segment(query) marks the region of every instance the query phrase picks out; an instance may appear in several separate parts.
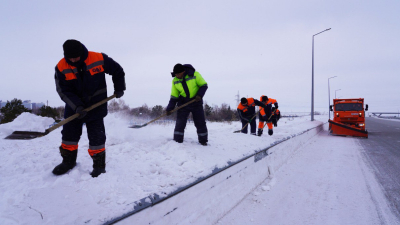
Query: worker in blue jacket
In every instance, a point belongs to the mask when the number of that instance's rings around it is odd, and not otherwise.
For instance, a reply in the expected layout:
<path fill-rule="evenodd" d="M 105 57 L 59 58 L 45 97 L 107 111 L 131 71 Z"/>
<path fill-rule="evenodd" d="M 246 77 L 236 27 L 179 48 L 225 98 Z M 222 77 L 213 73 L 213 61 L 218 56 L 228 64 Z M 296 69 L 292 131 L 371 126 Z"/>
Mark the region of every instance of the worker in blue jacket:
<path fill-rule="evenodd" d="M 192 113 L 194 124 L 197 129 L 198 139 L 199 143 L 206 146 L 208 141 L 208 133 L 203 106 L 203 97 L 208 87 L 207 83 L 199 72 L 190 64 L 176 64 L 171 73 L 173 78 L 172 82 L 171 95 L 169 103 L 166 109 L 168 116 L 175 107 L 175 105 L 180 106 L 194 99 L 197 101 L 182 108 L 177 111 L 177 117 L 174 132 L 174 140 L 179 143 L 182 143 L 184 138 L 184 132 L 189 114 Z"/>

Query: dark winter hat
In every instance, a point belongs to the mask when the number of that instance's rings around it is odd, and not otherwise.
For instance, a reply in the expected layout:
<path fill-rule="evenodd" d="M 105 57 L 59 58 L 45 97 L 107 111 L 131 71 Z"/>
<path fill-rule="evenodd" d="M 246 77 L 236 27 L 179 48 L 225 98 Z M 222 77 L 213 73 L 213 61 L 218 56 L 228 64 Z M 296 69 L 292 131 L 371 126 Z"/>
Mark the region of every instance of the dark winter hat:
<path fill-rule="evenodd" d="M 83 51 L 83 49 L 82 45 L 79 41 L 71 39 L 70 39 L 66 41 L 65 41 L 63 45 L 64 54 L 65 58 L 76 58 L 81 56 Z"/>
<path fill-rule="evenodd" d="M 269 100 L 267 96 L 262 96 L 262 102 L 267 102 Z"/>
<path fill-rule="evenodd" d="M 173 69 L 173 73 L 175 74 L 180 73 L 185 71 L 185 69 L 183 65 L 178 63 L 178 64 L 175 65 Z"/>
<path fill-rule="evenodd" d="M 246 98 L 242 97 L 244 98 L 241 98 L 241 104 L 246 104 L 248 102 Z"/>

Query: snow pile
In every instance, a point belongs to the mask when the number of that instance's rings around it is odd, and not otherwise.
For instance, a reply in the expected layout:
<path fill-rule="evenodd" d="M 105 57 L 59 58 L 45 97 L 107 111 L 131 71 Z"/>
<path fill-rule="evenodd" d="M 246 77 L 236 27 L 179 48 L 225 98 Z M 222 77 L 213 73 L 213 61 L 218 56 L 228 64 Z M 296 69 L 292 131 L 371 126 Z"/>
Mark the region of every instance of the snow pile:
<path fill-rule="evenodd" d="M 6 136 L 10 134 L 14 131 L 31 131 L 44 132 L 50 126 L 55 122 L 54 119 L 48 117 L 44 117 L 38 116 L 37 115 L 26 112 L 25 112 L 20 115 L 13 121 L 9 123 L 3 124 L 0 127 L 0 137 Z"/>
<path fill-rule="evenodd" d="M 290 120 L 283 118 L 279 121 L 273 136 L 264 135 L 260 137 L 232 132 L 241 128 L 241 122 L 225 123 L 207 123 L 209 131 L 209 146 L 203 146 L 198 143 L 196 130 L 192 122 L 187 124 L 184 143 L 178 144 L 172 140 L 174 124 L 158 125 L 151 125 L 138 129 L 129 128 L 129 119 L 121 119 L 117 114 L 110 114 L 105 119 L 107 139 L 106 146 L 107 173 L 93 179 L 89 174 L 92 169 L 92 160 L 88 154 L 88 140 L 85 126 L 79 145 L 77 166 L 67 174 L 55 177 L 50 171 L 62 161 L 58 148 L 61 142 L 61 128 L 58 129 L 43 137 L 30 140 L 6 140 L 2 138 L 17 130 L 43 131 L 53 120 L 24 113 L 14 121 L 8 124 L 0 125 L 0 150 L 2 155 L 0 162 L 0 224 L 100 224 L 133 209 L 134 202 L 154 193 L 162 196 L 211 173 L 213 169 L 227 166 L 229 161 L 236 161 L 268 146 L 275 142 L 321 124 L 321 121 L 310 121 L 309 117 L 301 117 Z M 326 116 L 316 117 L 323 121 L 327 121 Z"/>

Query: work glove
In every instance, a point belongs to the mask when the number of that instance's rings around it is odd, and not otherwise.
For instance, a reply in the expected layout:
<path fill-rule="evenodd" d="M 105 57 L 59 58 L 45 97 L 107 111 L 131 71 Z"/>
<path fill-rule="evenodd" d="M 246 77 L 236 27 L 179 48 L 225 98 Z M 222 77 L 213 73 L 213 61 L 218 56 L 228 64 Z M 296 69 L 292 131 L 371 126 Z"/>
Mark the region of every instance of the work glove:
<path fill-rule="evenodd" d="M 124 91 L 114 91 L 114 93 L 116 96 L 116 98 L 119 98 L 123 96 L 124 95 Z"/>
<path fill-rule="evenodd" d="M 196 102 L 198 102 L 202 100 L 202 97 L 198 95 L 195 97 Z"/>
<path fill-rule="evenodd" d="M 83 118 L 87 115 L 87 111 L 82 111 L 84 110 L 83 106 L 78 106 L 76 110 L 76 113 L 79 113 L 79 115 L 78 119 L 82 119 Z"/>
<path fill-rule="evenodd" d="M 166 115 L 168 116 L 172 114 L 172 111 L 166 111 Z"/>

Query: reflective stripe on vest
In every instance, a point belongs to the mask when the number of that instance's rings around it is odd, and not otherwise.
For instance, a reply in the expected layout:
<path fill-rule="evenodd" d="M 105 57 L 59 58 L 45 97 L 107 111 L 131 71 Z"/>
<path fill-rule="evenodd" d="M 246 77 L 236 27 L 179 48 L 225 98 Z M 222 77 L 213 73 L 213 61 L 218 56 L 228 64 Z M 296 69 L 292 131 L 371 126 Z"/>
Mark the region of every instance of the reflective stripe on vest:
<path fill-rule="evenodd" d="M 192 76 L 194 77 L 190 77 L 186 79 L 184 80 L 186 81 L 190 81 L 188 80 L 196 79 L 196 76 Z M 183 82 L 182 81 L 175 81 L 174 84 L 178 84 Z"/>

